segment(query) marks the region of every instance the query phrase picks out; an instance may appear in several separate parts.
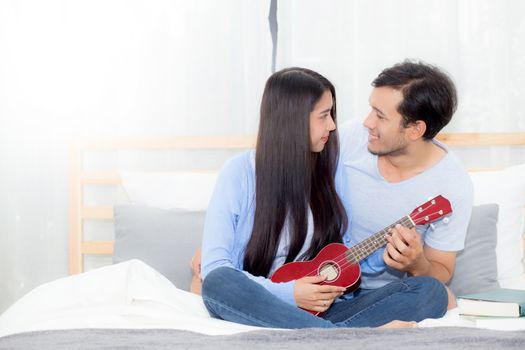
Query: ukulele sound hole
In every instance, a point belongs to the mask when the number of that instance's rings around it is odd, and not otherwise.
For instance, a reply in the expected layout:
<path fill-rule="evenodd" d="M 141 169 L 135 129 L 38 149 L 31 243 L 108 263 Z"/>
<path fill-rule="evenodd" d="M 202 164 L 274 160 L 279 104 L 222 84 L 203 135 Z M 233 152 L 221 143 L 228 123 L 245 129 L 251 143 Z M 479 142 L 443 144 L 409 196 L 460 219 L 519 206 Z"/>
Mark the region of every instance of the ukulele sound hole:
<path fill-rule="evenodd" d="M 332 281 L 336 279 L 338 277 L 339 273 L 337 266 L 333 263 L 325 263 L 319 270 L 319 275 L 323 275 L 327 276 L 326 282 L 327 281 Z"/>

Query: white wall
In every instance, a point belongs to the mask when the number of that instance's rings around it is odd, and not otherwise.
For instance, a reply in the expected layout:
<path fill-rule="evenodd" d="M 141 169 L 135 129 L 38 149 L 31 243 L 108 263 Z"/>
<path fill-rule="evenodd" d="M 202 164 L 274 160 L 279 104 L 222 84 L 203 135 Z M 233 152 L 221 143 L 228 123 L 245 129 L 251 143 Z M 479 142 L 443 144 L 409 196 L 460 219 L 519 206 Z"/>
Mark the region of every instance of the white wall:
<path fill-rule="evenodd" d="M 460 100 L 458 111 L 447 130 L 452 131 L 502 131 L 525 130 L 525 111 L 521 106 L 525 93 L 525 22 L 522 17 L 525 12 L 525 2 L 517 0 L 352 0 L 284 0 L 279 2 L 278 18 L 280 23 L 278 66 L 305 65 L 323 72 L 335 83 L 339 97 L 338 106 L 344 119 L 364 117 L 368 111 L 368 98 L 371 88 L 370 83 L 382 69 L 408 58 L 417 58 L 439 66 L 449 73 L 457 84 Z"/>
<path fill-rule="evenodd" d="M 248 2 L 240 0 L 216 1 L 116 1 L 34 0 L 34 1 L 0 1 L 0 312 L 15 300 L 37 285 L 67 274 L 67 258 L 68 140 L 80 136 L 121 135 L 177 135 L 254 134 L 257 127 L 260 96 L 271 66 L 271 40 L 267 22 L 269 1 Z"/>

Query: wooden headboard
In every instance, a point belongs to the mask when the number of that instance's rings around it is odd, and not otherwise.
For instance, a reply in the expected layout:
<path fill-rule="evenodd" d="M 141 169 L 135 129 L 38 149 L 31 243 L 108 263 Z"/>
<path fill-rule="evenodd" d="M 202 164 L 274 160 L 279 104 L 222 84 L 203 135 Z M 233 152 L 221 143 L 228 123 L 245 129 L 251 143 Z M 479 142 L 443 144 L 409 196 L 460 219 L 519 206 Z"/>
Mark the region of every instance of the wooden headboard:
<path fill-rule="evenodd" d="M 84 189 L 86 185 L 108 185 L 117 186 L 121 184 L 121 179 L 118 172 L 111 173 L 103 172 L 87 172 L 84 168 L 84 159 L 87 153 L 129 150 L 238 150 L 253 148 L 255 139 L 253 136 L 236 136 L 232 137 L 179 137 L 152 139 L 140 138 L 84 140 L 74 142 L 71 148 L 70 172 L 69 251 L 69 274 L 76 274 L 84 271 L 84 255 L 112 254 L 114 241 L 84 240 L 84 222 L 88 220 L 113 220 L 113 206 L 85 206 L 84 201 Z"/>
<path fill-rule="evenodd" d="M 75 141 L 71 148 L 70 173 L 69 248 L 69 274 L 76 274 L 84 271 L 84 256 L 89 255 L 112 255 L 114 242 L 110 240 L 84 240 L 84 222 L 88 220 L 113 220 L 113 207 L 108 205 L 104 206 L 90 206 L 85 204 L 84 197 L 84 190 L 87 185 L 102 186 L 120 186 L 121 180 L 118 172 L 90 172 L 85 169 L 84 162 L 86 154 L 93 152 L 100 152 L 132 150 L 239 150 L 253 148 L 255 143 L 255 136 L 236 136 L 232 137 L 180 137 L 148 139 L 142 138 L 83 140 Z M 525 146 L 525 131 L 516 133 L 446 133 L 438 135 L 438 139 L 454 148 L 459 147 Z"/>

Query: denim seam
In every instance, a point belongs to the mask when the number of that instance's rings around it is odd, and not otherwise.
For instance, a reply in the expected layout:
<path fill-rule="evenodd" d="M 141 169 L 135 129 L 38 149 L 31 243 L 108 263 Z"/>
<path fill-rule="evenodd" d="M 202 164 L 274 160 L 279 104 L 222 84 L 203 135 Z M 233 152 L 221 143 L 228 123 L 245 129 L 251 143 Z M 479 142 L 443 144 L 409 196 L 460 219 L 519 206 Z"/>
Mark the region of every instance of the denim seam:
<path fill-rule="evenodd" d="M 368 311 L 373 309 L 377 307 L 377 305 L 391 298 L 397 294 L 401 292 L 406 292 L 411 290 L 415 288 L 413 288 L 403 280 L 399 282 L 404 285 L 405 289 L 389 295 L 385 298 L 384 298 L 364 309 L 360 311 L 346 320 L 341 322 L 341 323 L 346 325 L 344 326 L 348 326 L 348 322 L 358 320 L 360 319 L 364 311 Z M 441 315 L 442 317 L 446 312 L 446 307 L 444 311 Z"/>
<path fill-rule="evenodd" d="M 367 312 L 374 309 L 379 304 L 387 300 L 388 300 L 397 293 L 395 293 L 390 295 L 389 295 L 364 309 L 358 312 L 346 320 L 342 322 L 346 326 L 348 326 L 348 323 L 352 321 L 359 320 L 364 312 L 367 311 Z"/>
<path fill-rule="evenodd" d="M 340 322 L 345 324 L 349 321 L 356 319 L 358 319 L 360 315 L 364 312 L 372 309 L 376 307 L 376 305 L 390 298 L 396 294 L 402 292 L 406 292 L 406 291 L 411 289 L 409 285 L 403 281 L 399 281 L 399 283 L 403 285 L 405 289 L 389 295 L 387 297 L 377 301 L 376 303 L 370 305 L 366 308 L 360 311 L 353 315 L 349 318 L 344 321 Z M 344 312 L 345 311 L 340 311 L 340 312 L 333 315 L 334 317 Z"/>
<path fill-rule="evenodd" d="M 261 324 L 260 326 L 263 327 L 274 327 L 274 326 L 268 323 L 262 321 L 257 318 L 256 318 L 252 316 L 251 315 L 249 319 L 246 314 L 242 313 L 241 314 L 238 310 L 234 309 L 227 305 L 206 297 L 203 297 L 203 301 L 204 301 L 215 306 L 218 306 L 228 310 L 229 311 L 239 317 L 248 321 L 252 321 L 255 320 Z M 216 312 L 215 310 L 215 314 L 220 314 Z"/>

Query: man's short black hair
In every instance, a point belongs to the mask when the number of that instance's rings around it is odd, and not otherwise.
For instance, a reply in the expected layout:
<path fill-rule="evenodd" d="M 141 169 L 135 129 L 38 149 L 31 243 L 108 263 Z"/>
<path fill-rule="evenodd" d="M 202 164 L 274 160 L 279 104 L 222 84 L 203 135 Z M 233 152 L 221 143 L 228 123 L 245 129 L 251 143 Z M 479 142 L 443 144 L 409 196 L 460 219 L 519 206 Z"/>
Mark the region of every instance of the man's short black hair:
<path fill-rule="evenodd" d="M 403 100 L 397 109 L 403 118 L 403 124 L 405 127 L 419 120 L 425 121 L 426 126 L 426 131 L 422 138 L 429 140 L 434 138 L 437 133 L 445 126 L 449 123 L 457 107 L 457 94 L 454 84 L 448 75 L 436 67 L 419 61 L 414 61 L 406 60 L 383 70 L 371 84 L 375 87 L 391 87 L 402 92 L 403 96 Z"/>

